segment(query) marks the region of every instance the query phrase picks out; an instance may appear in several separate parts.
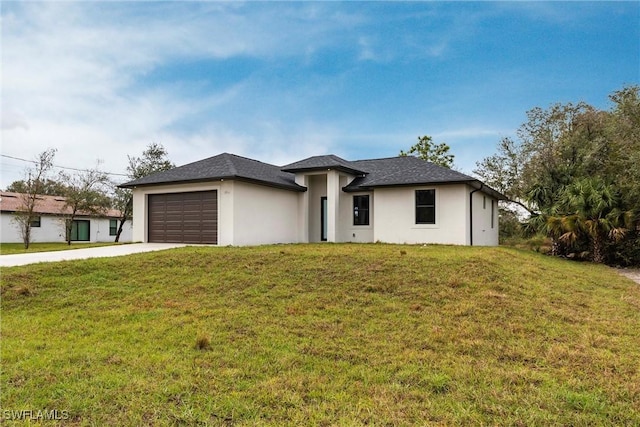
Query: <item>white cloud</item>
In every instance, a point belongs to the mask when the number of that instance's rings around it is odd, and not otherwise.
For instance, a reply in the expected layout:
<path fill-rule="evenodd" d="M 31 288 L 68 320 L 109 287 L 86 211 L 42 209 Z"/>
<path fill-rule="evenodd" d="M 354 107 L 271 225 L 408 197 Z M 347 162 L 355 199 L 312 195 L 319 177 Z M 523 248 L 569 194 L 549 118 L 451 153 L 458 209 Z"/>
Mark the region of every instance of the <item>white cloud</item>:
<path fill-rule="evenodd" d="M 193 95 L 185 95 L 179 82 L 159 87 L 147 84 L 147 76 L 158 67 L 175 61 L 204 58 L 221 59 L 240 56 L 253 56 L 268 59 L 274 56 L 308 55 L 332 42 L 333 33 L 358 24 L 357 16 L 344 13 L 337 14 L 320 4 L 278 8 L 269 8 L 257 5 L 249 10 L 233 3 L 194 3 L 187 7 L 182 3 L 123 4 L 66 2 L 3 4 L 2 19 L 2 150 L 4 154 L 30 159 L 49 147 L 58 147 L 56 163 L 74 167 L 93 166 L 96 158 L 104 159 L 103 168 L 110 171 L 123 172 L 127 155 L 137 155 L 152 141 L 164 143 L 177 164 L 221 151 L 231 151 L 249 155 L 262 154 L 264 160 L 290 160 L 294 156 L 317 151 L 320 143 L 304 136 L 308 130 L 287 124 L 277 124 L 259 137 L 233 129 L 233 124 L 210 124 L 215 117 L 189 132 L 175 130 L 176 125 L 200 114 L 209 114 L 247 96 L 243 82 Z M 2 170 L 2 188 L 21 176 L 11 166 Z"/>

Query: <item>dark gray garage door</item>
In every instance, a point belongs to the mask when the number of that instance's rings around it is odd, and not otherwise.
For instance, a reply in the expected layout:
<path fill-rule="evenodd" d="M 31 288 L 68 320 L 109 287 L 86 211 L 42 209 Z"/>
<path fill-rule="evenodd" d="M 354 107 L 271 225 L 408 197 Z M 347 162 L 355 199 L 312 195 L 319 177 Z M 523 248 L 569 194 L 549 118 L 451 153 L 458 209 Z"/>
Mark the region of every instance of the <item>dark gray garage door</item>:
<path fill-rule="evenodd" d="M 218 236 L 218 218 L 217 191 L 162 194 L 153 194 L 148 196 L 149 215 L 148 242 L 174 243 L 196 243 L 217 244 Z"/>

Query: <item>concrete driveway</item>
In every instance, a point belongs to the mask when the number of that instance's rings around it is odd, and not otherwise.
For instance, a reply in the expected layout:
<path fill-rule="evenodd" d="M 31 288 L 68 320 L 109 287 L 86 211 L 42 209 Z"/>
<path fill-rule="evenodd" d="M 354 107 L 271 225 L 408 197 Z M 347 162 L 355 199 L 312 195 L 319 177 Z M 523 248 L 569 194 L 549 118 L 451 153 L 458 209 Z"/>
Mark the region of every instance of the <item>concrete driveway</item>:
<path fill-rule="evenodd" d="M 51 262 L 69 260 L 120 256 L 138 253 L 163 250 L 188 246 L 184 244 L 153 243 L 137 243 L 129 244 L 90 248 L 48 252 L 41 252 L 22 254 L 0 255 L 0 267 L 7 267 L 24 265 L 43 262 Z"/>

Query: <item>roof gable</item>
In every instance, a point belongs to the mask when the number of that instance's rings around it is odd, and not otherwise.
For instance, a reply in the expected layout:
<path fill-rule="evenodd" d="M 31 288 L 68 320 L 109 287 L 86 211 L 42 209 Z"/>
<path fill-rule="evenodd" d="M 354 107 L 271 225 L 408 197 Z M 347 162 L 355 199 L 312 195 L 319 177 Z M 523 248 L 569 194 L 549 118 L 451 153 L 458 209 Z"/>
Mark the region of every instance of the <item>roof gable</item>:
<path fill-rule="evenodd" d="M 351 162 L 334 155 L 322 155 L 320 156 L 314 156 L 282 167 L 282 170 L 288 172 L 302 172 L 318 170 L 336 169 L 355 175 L 361 175 L 365 172 L 358 167 L 355 162 Z"/>
<path fill-rule="evenodd" d="M 251 159 L 227 153 L 222 154 L 188 164 L 165 171 L 152 174 L 139 179 L 128 182 L 119 186 L 125 188 L 132 188 L 137 186 L 210 181 L 224 179 L 235 179 L 252 181 L 261 184 L 304 192 L 305 188 L 295 183 L 295 178 L 293 174 L 282 171 L 280 167 Z"/>

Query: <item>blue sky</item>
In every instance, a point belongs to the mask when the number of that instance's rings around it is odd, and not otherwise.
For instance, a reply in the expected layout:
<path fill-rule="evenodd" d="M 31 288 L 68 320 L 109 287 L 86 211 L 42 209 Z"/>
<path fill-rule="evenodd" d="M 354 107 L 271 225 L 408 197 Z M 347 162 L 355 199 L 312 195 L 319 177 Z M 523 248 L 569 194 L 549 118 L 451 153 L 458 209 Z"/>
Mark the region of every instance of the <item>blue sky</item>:
<path fill-rule="evenodd" d="M 457 169 L 470 174 L 476 162 L 493 153 L 500 138 L 514 135 L 529 109 L 558 102 L 585 101 L 599 108 L 609 108 L 607 95 L 625 85 L 640 83 L 640 2 L 260 2 L 238 3 L 204 2 L 2 2 L 2 155 L 31 159 L 50 146 L 58 149 L 55 164 L 78 168 L 93 167 L 99 158 L 102 170 L 124 173 L 128 155 L 138 156 L 149 142 L 163 143 L 175 164 L 183 164 L 228 151 L 278 165 L 314 155 L 332 153 L 351 160 L 394 156 L 426 134 L 451 146 Z M 2 157 L 1 188 L 22 177 L 26 163 Z"/>

